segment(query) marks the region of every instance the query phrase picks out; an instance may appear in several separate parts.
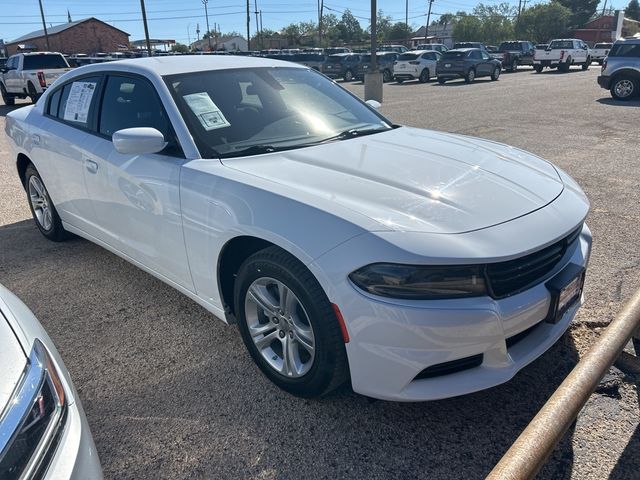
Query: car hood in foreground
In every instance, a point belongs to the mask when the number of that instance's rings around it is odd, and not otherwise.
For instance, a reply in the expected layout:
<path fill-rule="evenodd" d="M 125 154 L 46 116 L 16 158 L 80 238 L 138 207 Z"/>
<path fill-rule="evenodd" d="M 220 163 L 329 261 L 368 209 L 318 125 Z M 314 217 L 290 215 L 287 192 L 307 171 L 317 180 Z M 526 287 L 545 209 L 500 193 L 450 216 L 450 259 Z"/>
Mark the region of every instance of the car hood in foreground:
<path fill-rule="evenodd" d="M 401 127 L 388 132 L 288 151 L 250 157 L 224 159 L 223 163 L 230 167 L 271 181 L 283 186 L 282 194 L 291 189 L 298 189 L 344 207 L 375 220 L 386 230 L 438 233 L 461 233 L 485 228 L 517 218 L 544 207 L 560 195 L 564 187 L 557 171 L 550 163 L 523 151 L 493 142 L 462 136 L 406 127 Z"/>
<path fill-rule="evenodd" d="M 0 364 L 1 368 L 0 383 L 0 413 L 11 399 L 14 390 L 26 366 L 27 358 L 18 340 L 9 324 L 0 311 Z"/>

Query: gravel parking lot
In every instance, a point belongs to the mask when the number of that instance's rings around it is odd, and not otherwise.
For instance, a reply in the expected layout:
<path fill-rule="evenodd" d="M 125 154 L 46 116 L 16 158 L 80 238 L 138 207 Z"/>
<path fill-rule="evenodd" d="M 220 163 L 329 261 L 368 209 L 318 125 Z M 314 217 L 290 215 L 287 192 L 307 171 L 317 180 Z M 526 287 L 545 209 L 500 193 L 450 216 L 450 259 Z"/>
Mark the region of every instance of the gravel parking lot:
<path fill-rule="evenodd" d="M 595 239 L 586 286 L 586 302 L 570 330 L 552 349 L 505 385 L 463 397 L 420 404 L 399 404 L 366 399 L 345 388 L 319 401 L 302 400 L 285 394 L 263 378 L 250 359 L 234 327 L 228 327 L 181 294 L 101 248 L 79 238 L 59 245 L 45 240 L 34 225 L 4 137 L 0 134 L 0 282 L 15 292 L 33 310 L 55 341 L 72 375 L 88 416 L 106 477 L 122 479 L 237 478 L 268 479 L 310 478 L 403 479 L 480 479 L 487 474 L 596 337 L 640 283 L 640 209 L 640 171 L 639 138 L 640 102 L 616 102 L 596 84 L 597 68 L 585 72 L 535 74 L 529 69 L 502 76 L 498 82 L 481 79 L 471 86 L 462 82 L 385 84 L 382 112 L 397 123 L 484 137 L 531 151 L 563 167 L 583 186 L 593 205 L 588 221 Z M 640 472 L 639 377 L 612 370 L 539 475 L 545 479 L 633 479 Z M 361 83 L 342 84 L 361 97 L 364 89 Z M 4 117 L 12 108 L 0 104 L 0 130 L 4 131 Z"/>

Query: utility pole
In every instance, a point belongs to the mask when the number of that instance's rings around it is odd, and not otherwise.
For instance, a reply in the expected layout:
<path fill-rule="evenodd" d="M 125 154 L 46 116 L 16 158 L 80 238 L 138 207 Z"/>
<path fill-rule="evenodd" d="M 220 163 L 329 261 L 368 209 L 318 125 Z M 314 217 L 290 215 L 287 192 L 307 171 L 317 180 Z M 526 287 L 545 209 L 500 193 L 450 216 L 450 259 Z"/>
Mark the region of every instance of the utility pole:
<path fill-rule="evenodd" d="M 208 39 L 209 51 L 213 50 L 212 49 L 211 40 L 211 34 L 209 24 L 208 10 L 207 3 L 208 5 L 208 0 L 201 0 L 204 5 L 205 9 L 206 22 Z"/>
<path fill-rule="evenodd" d="M 432 4 L 434 0 L 427 0 L 429 1 L 428 8 L 428 12 L 425 30 L 425 43 L 428 43 L 427 36 L 428 38 L 428 33 L 430 21 L 430 19 Z"/>
<path fill-rule="evenodd" d="M 152 53 L 149 36 L 147 20 L 146 15 L 146 11 L 144 1 L 145 0 L 141 0 L 141 6 L 145 36 L 148 54 L 149 57 L 151 57 Z"/>
<path fill-rule="evenodd" d="M 318 37 L 319 43 L 318 41 L 318 46 L 321 47 L 322 43 L 323 18 L 323 16 L 324 0 L 318 0 Z"/>
<path fill-rule="evenodd" d="M 259 29 L 260 31 L 260 47 L 262 51 L 264 48 L 264 38 L 263 34 L 262 15 L 262 10 L 259 11 L 260 23 Z"/>
<path fill-rule="evenodd" d="M 605 14 L 607 2 L 607 0 L 605 0 L 602 12 L 602 16 L 606 15 Z"/>
<path fill-rule="evenodd" d="M 44 13 L 43 9 L 42 0 L 39 0 L 39 4 L 41 15 L 42 20 L 46 46 L 47 51 L 50 51 L 50 47 L 48 33 L 46 25 Z"/>
<path fill-rule="evenodd" d="M 260 33 L 259 13 L 257 5 L 257 0 L 254 0 L 254 11 L 256 22 L 256 46 L 254 46 L 254 49 L 257 49 L 257 45 L 262 43 Z"/>
<path fill-rule="evenodd" d="M 518 22 L 520 18 L 522 7 L 522 0 L 519 0 L 519 2 L 517 18 L 516 22 Z"/>
<path fill-rule="evenodd" d="M 246 22 L 247 42 L 248 50 L 251 50 L 250 45 L 250 0 L 246 0 Z"/>
<path fill-rule="evenodd" d="M 405 0 L 405 24 L 407 29 L 406 32 L 409 32 L 408 19 L 408 0 Z M 411 41 L 409 40 L 411 39 L 407 38 L 407 42 Z"/>
<path fill-rule="evenodd" d="M 371 0 L 371 68 L 369 72 L 365 73 L 365 100 L 374 100 L 382 103 L 383 83 L 382 74 L 378 71 L 376 51 L 377 53 L 377 9 L 376 0 Z"/>

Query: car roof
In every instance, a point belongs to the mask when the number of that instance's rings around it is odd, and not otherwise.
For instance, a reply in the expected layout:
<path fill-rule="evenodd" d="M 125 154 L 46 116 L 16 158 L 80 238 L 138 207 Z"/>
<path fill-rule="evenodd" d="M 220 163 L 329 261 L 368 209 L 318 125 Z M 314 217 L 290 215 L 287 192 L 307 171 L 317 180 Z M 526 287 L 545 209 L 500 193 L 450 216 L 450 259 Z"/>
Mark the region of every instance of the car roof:
<path fill-rule="evenodd" d="M 41 51 L 37 51 L 39 52 L 17 52 L 17 54 L 21 54 L 27 56 L 47 55 L 63 55 L 59 52 Z"/>
<path fill-rule="evenodd" d="M 476 51 L 476 50 L 480 51 L 480 49 L 478 48 L 456 48 L 458 49 L 453 49 L 449 50 L 446 52 L 444 53 L 449 53 L 454 52 L 452 53 L 459 52 L 463 52 Z"/>
<path fill-rule="evenodd" d="M 80 67 L 75 72 L 87 73 L 114 70 L 151 76 L 157 75 L 162 76 L 185 73 L 215 70 L 223 70 L 241 68 L 274 67 L 307 68 L 306 66 L 280 60 L 248 56 L 185 55 L 179 56 L 148 57 L 131 59 L 126 59 Z"/>

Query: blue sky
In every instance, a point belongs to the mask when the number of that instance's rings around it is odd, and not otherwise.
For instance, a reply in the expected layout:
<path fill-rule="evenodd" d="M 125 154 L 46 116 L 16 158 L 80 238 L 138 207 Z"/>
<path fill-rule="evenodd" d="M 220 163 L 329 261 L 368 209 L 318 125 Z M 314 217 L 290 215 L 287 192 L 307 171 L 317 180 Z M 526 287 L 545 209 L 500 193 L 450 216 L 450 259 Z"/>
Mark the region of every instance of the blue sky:
<path fill-rule="evenodd" d="M 136 0 L 43 0 L 47 24 L 58 24 L 67 22 L 67 8 L 71 14 L 73 21 L 94 16 L 131 34 L 130 40 L 136 40 L 144 37 L 140 11 L 140 2 Z M 206 29 L 204 7 L 201 0 L 145 0 L 150 37 L 174 39 L 183 44 L 196 39 L 196 24 L 200 25 L 201 35 Z M 4 13 L 0 17 L 0 38 L 9 41 L 32 31 L 42 28 L 38 0 L 1 0 Z M 257 0 L 259 9 L 263 11 L 263 28 L 278 29 L 290 23 L 317 19 L 317 0 Z M 217 22 L 222 32 L 235 31 L 246 32 L 246 1 L 228 0 L 209 0 L 208 5 L 210 26 Z M 339 16 L 348 7 L 358 18 L 363 28 L 368 26 L 370 0 L 325 0 L 325 6 Z M 471 10 L 479 1 L 469 0 L 435 0 L 432 9 L 432 17 L 437 18 L 439 13 Z M 405 0 L 378 0 L 378 7 L 397 21 L 405 21 Z M 409 0 L 409 24 L 417 27 L 425 23 L 427 0 Z M 612 5 L 624 8 L 626 1 L 614 0 Z M 251 33 L 255 30 L 255 16 L 251 14 Z M 484 4 L 497 4 L 500 0 L 486 0 Z M 511 4 L 518 5 L 518 0 L 509 0 Z M 252 12 L 255 0 L 250 0 Z M 532 0 L 536 3 L 541 0 Z"/>

